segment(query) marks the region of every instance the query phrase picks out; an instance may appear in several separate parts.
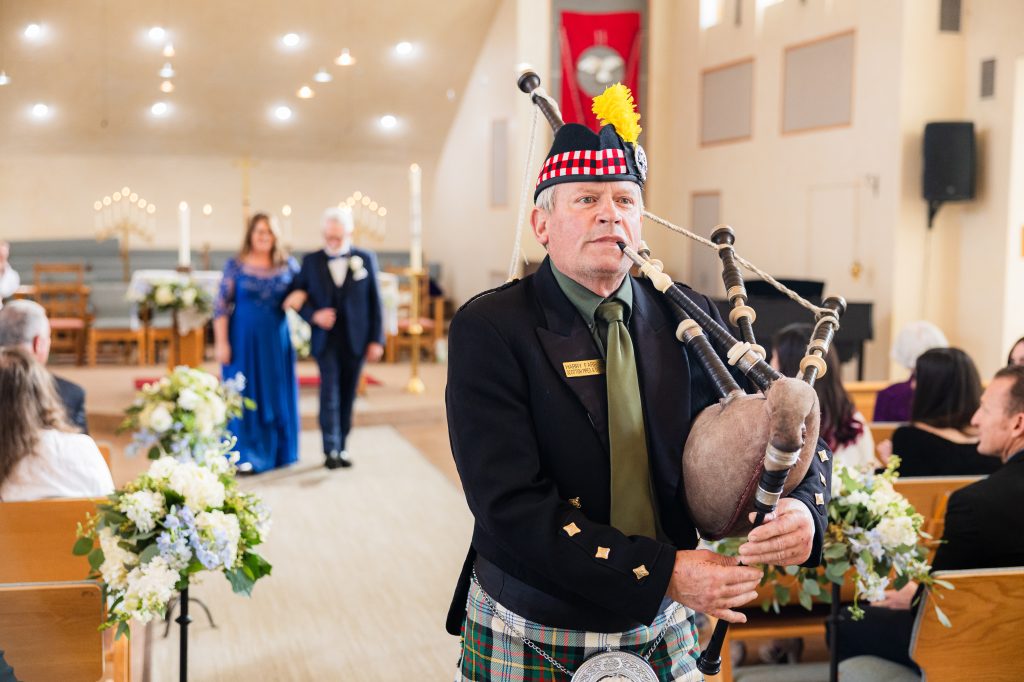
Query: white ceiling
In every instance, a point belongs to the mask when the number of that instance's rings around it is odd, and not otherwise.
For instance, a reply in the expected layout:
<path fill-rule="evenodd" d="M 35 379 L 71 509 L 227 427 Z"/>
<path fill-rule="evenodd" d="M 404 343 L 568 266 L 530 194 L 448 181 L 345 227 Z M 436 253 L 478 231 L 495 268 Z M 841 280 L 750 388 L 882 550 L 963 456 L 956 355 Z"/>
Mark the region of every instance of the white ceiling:
<path fill-rule="evenodd" d="M 258 156 L 352 160 L 403 161 L 412 155 L 424 157 L 438 154 L 497 7 L 499 0 L 364 0 L 0 0 L 0 66 L 13 80 L 0 89 L 0 153 L 252 154 Z M 177 55 L 169 60 L 162 56 L 163 45 L 148 41 L 147 29 L 164 25 Z M 158 72 L 166 60 L 173 63 L 175 91 L 162 94 Z M 290 31 L 304 36 L 302 49 L 285 51 L 279 38 Z M 38 44 L 26 40 L 22 32 L 33 21 L 45 26 L 45 34 Z M 295 114 L 287 124 L 274 120 L 270 113 L 279 103 L 289 105 Z M 38 121 L 28 113 L 37 101 L 51 105 L 52 117 Z M 348 67 L 336 66 L 333 59 L 347 46 L 358 63 Z M 167 101 L 172 112 L 162 120 L 151 116 L 150 107 L 157 101 Z M 393 45 L 404 40 L 414 44 L 414 54 L 401 60 Z M 399 126 L 387 132 L 377 124 L 383 114 L 398 116 Z M 311 77 L 323 66 L 335 77 L 332 83 L 318 84 Z M 300 100 L 295 93 L 304 83 L 316 90 L 314 99 Z"/>

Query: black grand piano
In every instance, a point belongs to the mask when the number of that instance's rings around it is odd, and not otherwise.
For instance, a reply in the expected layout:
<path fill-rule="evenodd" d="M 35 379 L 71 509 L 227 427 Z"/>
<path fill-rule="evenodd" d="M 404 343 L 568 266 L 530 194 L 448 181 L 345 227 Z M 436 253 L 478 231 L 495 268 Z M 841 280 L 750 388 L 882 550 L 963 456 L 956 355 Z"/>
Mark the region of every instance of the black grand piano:
<path fill-rule="evenodd" d="M 748 304 L 756 311 L 754 330 L 757 342 L 771 353 L 771 340 L 775 333 L 787 325 L 798 322 L 814 323 L 812 314 L 761 280 L 748 280 L 745 285 L 749 296 Z M 847 302 L 847 309 L 840 321 L 840 330 L 833 341 L 842 362 L 857 360 L 857 380 L 863 380 L 864 368 L 864 343 L 873 338 L 872 303 Z M 816 305 L 821 303 L 824 283 L 798 280 L 779 280 L 785 285 Z M 713 299 L 724 319 L 728 320 L 731 305 L 728 300 Z M 737 338 L 740 332 L 727 324 L 730 330 Z"/>

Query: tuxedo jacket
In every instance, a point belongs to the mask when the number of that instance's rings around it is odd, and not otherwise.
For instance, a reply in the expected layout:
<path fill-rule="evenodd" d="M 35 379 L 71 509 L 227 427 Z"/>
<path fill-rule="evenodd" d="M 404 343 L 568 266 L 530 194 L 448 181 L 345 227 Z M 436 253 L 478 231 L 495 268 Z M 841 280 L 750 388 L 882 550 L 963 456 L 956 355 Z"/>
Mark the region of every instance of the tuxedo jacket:
<path fill-rule="evenodd" d="M 693 549 L 698 535 L 686 511 L 681 465 L 683 447 L 695 414 L 718 399 L 702 367 L 673 335 L 677 321 L 665 298 L 648 281 L 631 278 L 633 305 L 629 323 L 642 399 L 653 492 L 661 527 L 669 542 L 641 536 L 627 536 L 610 525 L 610 466 L 606 384 L 604 374 L 573 371 L 602 356 L 584 320 L 558 286 L 547 258 L 534 275 L 478 296 L 462 307 L 451 322 L 446 400 L 451 446 L 470 510 L 475 519 L 472 543 L 448 616 L 447 631 L 457 635 L 464 615 L 470 573 L 477 554 L 518 580 L 557 599 L 579 605 L 582 613 L 607 612 L 637 624 L 651 624 L 663 602 L 678 549 Z M 805 502 L 815 518 L 815 545 L 807 565 L 818 565 L 826 520 L 825 505 L 815 505 L 815 493 L 830 494 L 820 482 L 819 472 L 830 482 L 830 463 L 816 458 L 792 496 Z M 687 288 L 686 294 L 719 322 L 721 318 L 707 298 Z M 605 559 L 598 556 L 597 547 L 610 549 Z"/>
<path fill-rule="evenodd" d="M 83 433 L 88 434 L 87 421 L 85 407 L 85 391 L 81 386 L 75 383 L 54 375 L 54 383 L 59 396 L 64 405 L 69 422 L 76 427 Z"/>
<path fill-rule="evenodd" d="M 367 276 L 356 280 L 356 273 L 350 268 L 341 287 L 336 286 L 330 272 L 327 254 L 322 250 L 304 256 L 300 271 L 293 280 L 290 289 L 303 290 L 308 294 L 307 302 L 300 312 L 303 318 L 312 325 L 311 352 L 314 357 L 320 357 L 327 347 L 329 337 L 334 337 L 334 343 L 342 343 L 354 355 L 363 355 L 371 342 L 384 343 L 383 318 L 378 280 L 378 268 L 375 253 L 352 246 L 350 255 L 361 257 Z M 315 311 L 324 308 L 334 308 L 337 313 L 337 320 L 332 330 L 325 330 L 312 323 L 312 316 Z"/>
<path fill-rule="evenodd" d="M 1024 493 L 1024 450 L 1015 455 L 1001 467 L 986 478 L 954 492 L 948 502 L 942 543 L 937 550 L 933 563 L 933 570 L 951 570 L 1024 566 L 1024 514 L 1020 506 Z"/>

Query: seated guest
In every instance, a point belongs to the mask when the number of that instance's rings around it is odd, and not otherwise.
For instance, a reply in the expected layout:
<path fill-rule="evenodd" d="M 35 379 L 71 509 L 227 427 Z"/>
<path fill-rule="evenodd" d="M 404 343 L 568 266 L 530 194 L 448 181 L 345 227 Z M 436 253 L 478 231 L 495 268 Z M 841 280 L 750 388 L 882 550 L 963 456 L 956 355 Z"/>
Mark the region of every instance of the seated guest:
<path fill-rule="evenodd" d="M 826 357 L 827 372 L 815 382 L 815 387 L 821 410 L 821 437 L 833 451 L 835 460 L 853 468 L 874 468 L 875 463 L 873 438 L 863 416 L 855 407 L 841 380 L 841 365 L 836 349 L 832 347 Z M 804 356 L 813 331 L 813 325 L 798 323 L 787 326 L 779 331 L 772 340 L 773 357 L 770 364 L 786 376 L 792 377 L 798 375 L 800 362 Z"/>
<path fill-rule="evenodd" d="M 64 411 L 55 391 L 52 379 L 43 366 L 26 350 L 14 347 L 0 347 L 0 432 L 0 502 L 25 501 L 57 497 L 94 497 L 109 495 L 115 489 L 110 472 L 94 441 L 88 436 L 73 432 L 65 420 Z"/>
<path fill-rule="evenodd" d="M 1024 365 L 1024 336 L 1015 342 L 1011 348 L 1007 360 L 1007 366 L 1018 365 Z"/>
<path fill-rule="evenodd" d="M 911 414 L 911 424 L 897 428 L 891 441 L 885 441 L 878 446 L 879 457 L 884 464 L 892 453 L 901 458 L 900 476 L 947 476 L 986 475 L 1000 467 L 999 460 L 978 454 L 976 430 L 970 425 L 972 416 L 978 408 L 981 391 L 981 384 L 974 363 L 962 350 L 954 348 L 940 348 L 927 351 L 918 358 L 915 370 L 916 384 Z"/>
<path fill-rule="evenodd" d="M 30 352 L 42 365 L 46 365 L 49 355 L 51 338 L 49 324 L 44 308 L 37 303 L 25 300 L 17 300 L 9 303 L 0 310 L 0 346 L 19 346 Z M 88 433 L 85 406 L 85 391 L 81 386 L 55 375 L 51 375 L 58 394 L 66 409 L 68 421 L 84 433 Z"/>
<path fill-rule="evenodd" d="M 9 254 L 10 250 L 8 241 L 0 240 L 0 300 L 7 298 L 13 295 L 20 285 L 20 278 L 18 273 L 9 265 Z"/>
<path fill-rule="evenodd" d="M 911 372 L 910 377 L 905 381 L 893 384 L 877 393 L 872 421 L 877 422 L 909 422 L 914 390 L 914 370 L 917 359 L 922 353 L 933 348 L 943 348 L 948 346 L 948 342 L 940 329 L 927 321 L 917 321 L 908 324 L 902 328 L 892 348 L 892 358 Z"/>
<path fill-rule="evenodd" d="M 954 492 L 949 499 L 942 542 L 933 561 L 933 571 L 1024 566 L 1024 515 L 1020 509 L 1020 500 L 1024 498 L 1024 366 L 1010 366 L 999 371 L 981 397 L 980 404 L 971 421 L 979 433 L 978 451 L 1004 465 L 987 478 Z M 913 582 L 898 591 L 886 591 L 886 600 L 865 608 L 866 615 L 862 621 L 840 621 L 838 637 L 840 659 L 864 655 L 878 656 L 917 670 L 908 655 L 915 612 L 914 599 L 917 587 Z M 965 627 L 955 622 L 953 627 Z"/>

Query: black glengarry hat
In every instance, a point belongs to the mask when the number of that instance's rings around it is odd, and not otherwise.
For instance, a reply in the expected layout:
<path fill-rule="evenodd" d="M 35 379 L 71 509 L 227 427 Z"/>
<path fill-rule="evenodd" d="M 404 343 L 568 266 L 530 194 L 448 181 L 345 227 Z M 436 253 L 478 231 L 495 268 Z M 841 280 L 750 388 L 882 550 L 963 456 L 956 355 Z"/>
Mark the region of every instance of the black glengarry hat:
<path fill-rule="evenodd" d="M 605 124 L 597 134 L 581 124 L 565 124 L 555 133 L 554 141 L 539 175 L 534 198 L 544 189 L 559 183 L 590 181 L 606 182 L 615 181 L 632 181 L 643 187 L 647 172 L 646 155 L 636 139 L 640 133 L 639 116 L 634 110 L 632 95 L 626 87 L 619 84 L 610 87 L 601 95 L 594 98 L 594 112 Z"/>

